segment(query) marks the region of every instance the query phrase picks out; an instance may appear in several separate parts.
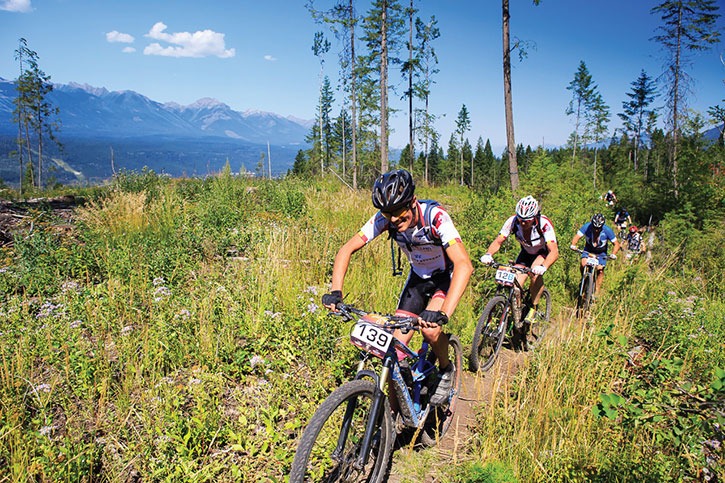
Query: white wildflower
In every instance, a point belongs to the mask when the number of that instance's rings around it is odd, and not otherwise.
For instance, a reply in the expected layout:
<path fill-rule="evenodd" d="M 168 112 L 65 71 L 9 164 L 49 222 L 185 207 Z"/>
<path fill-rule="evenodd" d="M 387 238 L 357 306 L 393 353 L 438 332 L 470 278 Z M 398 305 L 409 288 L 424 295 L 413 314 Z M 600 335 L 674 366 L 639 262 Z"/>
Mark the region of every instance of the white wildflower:
<path fill-rule="evenodd" d="M 42 383 L 35 387 L 35 392 L 38 393 L 42 392 L 47 393 L 51 392 L 51 387 L 50 385 L 46 383 Z"/>
<path fill-rule="evenodd" d="M 265 361 L 261 356 L 255 355 L 251 357 L 250 362 L 252 369 L 255 369 L 258 365 L 262 365 L 265 364 Z"/>

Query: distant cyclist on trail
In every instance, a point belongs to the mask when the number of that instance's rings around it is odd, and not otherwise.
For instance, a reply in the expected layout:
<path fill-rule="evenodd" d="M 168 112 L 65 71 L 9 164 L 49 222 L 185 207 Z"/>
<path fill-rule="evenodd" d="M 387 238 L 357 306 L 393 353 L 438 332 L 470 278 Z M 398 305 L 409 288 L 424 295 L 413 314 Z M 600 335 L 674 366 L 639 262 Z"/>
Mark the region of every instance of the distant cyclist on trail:
<path fill-rule="evenodd" d="M 614 224 L 618 227 L 620 231 L 626 230 L 627 226 L 632 223 L 630 215 L 628 211 L 624 207 L 620 207 L 620 208 L 616 213 L 614 219 Z"/>
<path fill-rule="evenodd" d="M 526 196 L 517 203 L 515 213 L 506 220 L 498 235 L 481 258 L 482 263 L 489 265 L 493 262 L 493 255 L 497 253 L 505 240 L 513 233 L 521 246 L 521 250 L 517 257 L 515 265 L 531 268 L 531 274 L 517 274 L 518 282 L 523 288 L 526 277 L 530 278 L 529 292 L 532 305 L 526 316 L 526 321 L 533 322 L 544 285 L 543 276 L 546 271 L 558 258 L 559 252 L 553 224 L 546 216 L 541 215 L 538 202 L 531 196 Z"/>
<path fill-rule="evenodd" d="M 625 240 L 627 251 L 627 257 L 630 258 L 639 254 L 646 251 L 645 245 L 641 235 L 636 225 L 631 225 L 629 228 L 629 232 Z"/>
<path fill-rule="evenodd" d="M 571 240 L 570 249 L 577 250 L 577 242 L 583 237 L 585 237 L 586 243 L 581 259 L 580 270 L 583 272 L 589 254 L 597 255 L 598 260 L 597 273 L 595 285 L 595 296 L 598 296 L 603 280 L 603 272 L 607 262 L 607 254 L 608 246 L 610 242 L 614 244 L 614 248 L 611 257 L 616 260 L 616 255 L 620 248 L 620 244 L 611 228 L 605 224 L 605 218 L 601 213 L 597 213 L 592 217 L 590 222 L 585 223 L 577 232 Z"/>
<path fill-rule="evenodd" d="M 430 344 L 438 359 L 440 379 L 435 392 L 429 401 L 433 405 L 445 403 L 450 393 L 454 364 L 448 359 L 448 341 L 442 334 L 441 325 L 446 324 L 455 310 L 473 271 L 471 260 L 449 215 L 438 203 L 431 200 L 417 200 L 414 193 L 415 185 L 410 173 L 403 169 L 391 171 L 378 177 L 374 184 L 372 192 L 372 203 L 378 210 L 359 231 L 340 248 L 335 258 L 332 276 L 331 292 L 322 297 L 322 304 L 334 311 L 335 305 L 343 301 L 343 284 L 352 254 L 380 235 L 388 233 L 407 256 L 410 263 L 410 272 L 399 299 L 396 315 L 407 316 L 419 316 L 422 335 Z M 396 332 L 395 336 L 407 344 L 413 336 L 413 332 L 402 334 Z"/>
<path fill-rule="evenodd" d="M 603 195 L 603 199 L 606 201 L 609 206 L 614 206 L 617 202 L 617 198 L 613 191 L 612 190 L 608 190 L 608 192 Z"/>

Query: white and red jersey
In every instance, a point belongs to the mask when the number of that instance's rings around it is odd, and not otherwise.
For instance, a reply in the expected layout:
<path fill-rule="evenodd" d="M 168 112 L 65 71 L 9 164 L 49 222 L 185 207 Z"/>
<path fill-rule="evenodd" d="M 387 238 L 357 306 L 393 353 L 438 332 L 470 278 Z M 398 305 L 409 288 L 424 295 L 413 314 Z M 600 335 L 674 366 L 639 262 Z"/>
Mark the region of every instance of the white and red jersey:
<path fill-rule="evenodd" d="M 539 253 L 546 248 L 546 243 L 551 242 L 556 242 L 556 237 L 553 224 L 546 216 L 540 215 L 537 222 L 540 226 L 532 226 L 529 240 L 524 235 L 522 224 L 516 222 L 516 214 L 506 220 L 499 234 L 506 238 L 515 230 L 514 235 L 526 252 L 532 255 Z"/>
<path fill-rule="evenodd" d="M 402 232 L 398 232 L 393 228 L 392 236 L 406 255 L 411 265 L 411 269 L 421 278 L 426 279 L 435 274 L 452 269 L 452 263 L 445 252 L 446 248 L 457 243 L 461 243 L 460 236 L 449 215 L 441 206 L 434 206 L 429 209 L 430 226 L 426 226 L 424 214 L 427 207 L 426 200 L 416 202 L 414 209 L 417 211 L 417 224 Z M 367 244 L 379 235 L 389 232 L 390 223 L 381 213 L 377 211 L 360 230 L 359 234 Z"/>

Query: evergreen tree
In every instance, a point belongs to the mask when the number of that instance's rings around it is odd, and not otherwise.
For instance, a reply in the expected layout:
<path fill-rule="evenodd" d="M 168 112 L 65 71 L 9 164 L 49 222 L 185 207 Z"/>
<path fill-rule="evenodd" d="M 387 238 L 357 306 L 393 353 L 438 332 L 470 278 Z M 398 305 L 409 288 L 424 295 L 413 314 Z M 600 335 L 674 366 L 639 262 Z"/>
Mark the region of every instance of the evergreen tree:
<path fill-rule="evenodd" d="M 712 122 L 718 129 L 720 133 L 718 137 L 718 143 L 720 147 L 725 146 L 725 109 L 719 105 L 715 105 L 710 107 L 707 112 L 712 118 Z M 722 101 L 725 102 L 725 99 Z"/>
<path fill-rule="evenodd" d="M 573 150 L 572 161 L 576 158 L 576 153 L 580 140 L 580 129 L 585 118 L 586 106 L 589 104 L 594 93 L 595 87 L 592 81 L 592 77 L 588 70 L 584 61 L 580 61 L 579 67 L 573 79 L 566 89 L 572 91 L 572 98 L 566 111 L 566 115 L 575 115 L 575 128 L 570 138 Z"/>
<path fill-rule="evenodd" d="M 664 76 L 667 81 L 666 104 L 669 114 L 667 120 L 671 135 L 672 143 L 671 151 L 673 187 L 676 199 L 678 195 L 678 163 L 677 154 L 680 129 L 679 121 L 687 109 L 687 99 L 691 81 L 686 69 L 690 64 L 690 52 L 705 50 L 719 42 L 720 33 L 716 26 L 718 6 L 715 0 L 667 0 L 652 9 L 652 13 L 660 15 L 663 23 L 659 28 L 659 34 L 652 38 L 662 45 L 666 53 Z"/>
<path fill-rule="evenodd" d="M 333 105 L 335 100 L 333 91 L 329 79 L 326 75 L 323 84 L 318 111 L 322 117 L 319 121 L 322 130 L 320 139 L 322 147 L 323 158 L 325 166 L 329 166 L 332 152 L 332 123 L 330 115 L 332 111 Z"/>
<path fill-rule="evenodd" d="M 339 160 L 340 170 L 344 180 L 347 176 L 349 162 L 346 154 L 352 152 L 352 123 L 350 114 L 343 106 L 338 117 L 333 121 L 330 139 L 331 151 Z"/>
<path fill-rule="evenodd" d="M 351 154 L 352 180 L 353 189 L 357 189 L 358 163 L 358 147 L 357 136 L 358 130 L 357 126 L 358 120 L 358 99 L 357 78 L 358 74 L 355 49 L 355 27 L 358 21 L 355 12 L 353 0 L 338 0 L 329 10 L 321 11 L 314 8 L 313 0 L 309 0 L 306 6 L 317 23 L 328 26 L 342 46 L 339 55 L 341 88 L 347 95 L 342 102 L 344 110 L 350 109 L 350 115 L 344 118 L 349 120 L 350 130 L 345 129 L 345 133 L 350 132 L 349 150 L 347 142 L 343 142 L 342 163 L 344 176 L 347 164 L 347 152 Z"/>
<path fill-rule="evenodd" d="M 20 65 L 20 75 L 17 81 L 17 88 L 18 95 L 14 101 L 15 107 L 13 114 L 14 121 L 18 123 L 18 150 L 22 172 L 23 157 L 22 152 L 24 148 L 30 165 L 32 162 L 32 149 L 33 143 L 37 154 L 37 169 L 34 174 L 37 178 L 37 188 L 43 188 L 43 156 L 46 138 L 53 142 L 59 147 L 61 146 L 56 137 L 56 132 L 59 128 L 57 117 L 59 113 L 59 109 L 51 104 L 48 97 L 53 90 L 53 86 L 50 81 L 51 77 L 41 70 L 39 66 L 37 53 L 28 48 L 26 39 L 21 38 L 15 56 Z"/>
<path fill-rule="evenodd" d="M 588 130 L 594 143 L 593 182 L 594 190 L 597 186 L 597 161 L 598 147 L 599 142 L 606 138 L 608 134 L 608 124 L 610 120 L 610 114 L 609 107 L 605 104 L 601 94 L 595 91 L 587 107 L 587 124 L 590 126 Z"/>
<path fill-rule="evenodd" d="M 325 116 L 323 112 L 323 107 L 325 103 L 323 99 L 323 89 L 326 82 L 329 89 L 329 79 L 324 74 L 324 55 L 330 50 L 331 44 L 325 37 L 323 32 L 315 32 L 312 49 L 314 54 L 320 59 L 320 71 L 319 75 L 320 89 L 317 118 L 318 124 L 318 135 L 320 136 L 318 141 L 320 165 L 321 167 L 320 172 L 324 173 L 326 153 L 324 151 L 324 137 L 325 129 L 323 125 L 323 121 Z"/>
<path fill-rule="evenodd" d="M 474 165 L 473 152 L 472 147 L 468 139 L 466 138 L 463 143 L 461 151 L 462 158 L 465 165 L 470 165 L 470 174 L 466 173 L 464 180 L 465 183 L 470 186 L 473 184 L 473 175 Z"/>
<path fill-rule="evenodd" d="M 484 144 L 482 139 L 479 135 L 473 157 L 473 163 L 475 167 L 475 184 L 471 183 L 473 187 L 483 187 L 486 180 L 487 167 L 485 165 L 486 161 Z"/>
<path fill-rule="evenodd" d="M 431 87 L 434 82 L 433 76 L 439 72 L 437 55 L 431 43 L 441 35 L 435 17 L 431 17 L 427 24 L 418 18 L 416 22 L 417 56 L 419 69 L 415 71 L 416 79 L 413 88 L 415 97 L 423 101 L 424 107 L 416 111 L 417 136 L 423 145 L 424 159 L 424 182 L 429 183 L 429 172 L 428 155 L 432 137 L 438 136 L 433 126 L 437 116 L 430 113 L 429 102 Z"/>
<path fill-rule="evenodd" d="M 463 157 L 464 135 L 470 128 L 471 123 L 470 116 L 464 103 L 458 114 L 456 122 L 456 134 L 458 134 L 460 138 L 460 144 L 461 150 L 459 151 L 460 159 L 460 185 L 464 185 L 464 161 Z M 450 158 L 450 151 L 449 153 L 449 160 Z"/>
<path fill-rule="evenodd" d="M 454 131 L 449 138 L 448 147 L 445 159 L 445 164 L 442 170 L 442 174 L 445 178 L 446 181 L 450 182 L 458 178 L 458 167 L 462 152 L 460 148 L 456 137 L 456 133 Z"/>
<path fill-rule="evenodd" d="M 307 157 L 304 150 L 298 150 L 293 166 L 291 173 L 295 176 L 305 178 L 309 176 L 309 170 Z"/>
<path fill-rule="evenodd" d="M 638 171 L 638 159 L 640 147 L 645 143 L 646 125 L 648 122 L 652 122 L 651 116 L 654 115 L 656 120 L 656 111 L 648 108 L 655 98 L 656 94 L 656 88 L 653 81 L 643 69 L 639 77 L 631 84 L 632 90 L 626 94 L 630 100 L 622 102 L 623 112 L 618 114 L 623 123 L 623 129 L 631 140 L 633 144 L 633 155 L 634 171 Z"/>

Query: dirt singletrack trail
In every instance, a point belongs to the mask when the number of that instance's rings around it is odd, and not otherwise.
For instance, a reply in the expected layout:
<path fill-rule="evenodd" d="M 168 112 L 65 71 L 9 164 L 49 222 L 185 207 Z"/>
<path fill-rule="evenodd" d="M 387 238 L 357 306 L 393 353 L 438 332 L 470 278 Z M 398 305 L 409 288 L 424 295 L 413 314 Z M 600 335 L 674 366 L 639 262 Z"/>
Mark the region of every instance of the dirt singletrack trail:
<path fill-rule="evenodd" d="M 465 456 L 466 448 L 473 435 L 471 429 L 476 423 L 476 416 L 492 399 L 492 394 L 506 389 L 532 352 L 518 352 L 511 349 L 504 344 L 493 367 L 486 372 L 473 373 L 464 367 L 461 391 L 453 422 L 446 434 L 435 447 L 422 450 L 412 448 L 408 446 L 395 450 L 388 483 L 446 483 L 439 476 L 438 468 L 453 464 L 459 464 Z M 551 324 L 542 343 L 554 337 L 559 321 L 552 317 Z M 470 348 L 464 347 L 464 356 L 468 355 Z"/>

